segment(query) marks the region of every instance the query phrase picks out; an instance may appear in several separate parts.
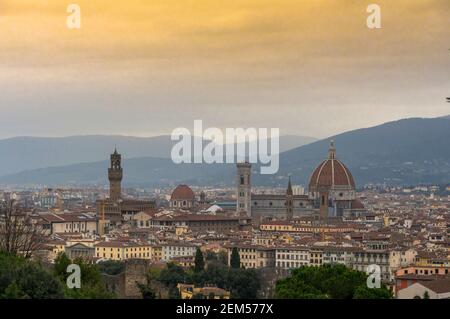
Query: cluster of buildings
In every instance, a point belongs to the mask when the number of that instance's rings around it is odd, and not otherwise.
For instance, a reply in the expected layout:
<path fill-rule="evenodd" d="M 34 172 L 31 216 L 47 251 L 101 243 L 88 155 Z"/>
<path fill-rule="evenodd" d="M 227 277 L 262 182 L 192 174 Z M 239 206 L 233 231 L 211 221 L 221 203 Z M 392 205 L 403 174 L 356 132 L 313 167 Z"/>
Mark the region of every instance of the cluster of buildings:
<path fill-rule="evenodd" d="M 198 248 L 204 251 L 222 252 L 230 258 L 233 249 L 237 249 L 242 267 L 260 269 L 267 274 L 271 283 L 289 274 L 293 269 L 303 266 L 320 266 L 326 264 L 342 264 L 352 269 L 367 272 L 370 266 L 377 265 L 383 282 L 392 288 L 398 298 L 411 298 L 422 295 L 426 289 L 431 298 L 448 298 L 450 293 L 450 197 L 443 195 L 431 196 L 427 193 L 381 191 L 371 188 L 358 191 L 350 170 L 336 157 L 335 143 L 331 142 L 327 158 L 312 172 L 307 189 L 292 184 L 289 177 L 285 190 L 256 192 L 252 184 L 252 168 L 250 163 L 237 163 L 236 188 L 217 190 L 199 189 L 195 191 L 187 185 L 178 185 L 165 195 L 160 190 L 157 199 L 145 199 L 124 195 L 121 185 L 123 174 L 120 154 L 115 150 L 111 156 L 108 174 L 110 184 L 108 197 L 100 196 L 101 191 L 95 191 L 95 197 L 76 190 L 76 200 L 66 202 L 65 198 L 71 198 L 66 191 L 51 190 L 39 196 L 40 202 L 28 212 L 34 223 L 42 226 L 47 238 L 36 254 L 51 261 L 62 251 L 72 258 L 81 257 L 91 261 L 108 260 L 122 261 L 143 260 L 156 264 L 174 262 L 184 267 L 193 267 L 195 254 Z M 194 287 L 183 286 L 179 288 L 187 295 L 194 293 Z M 195 288 L 197 293 L 205 293 Z"/>

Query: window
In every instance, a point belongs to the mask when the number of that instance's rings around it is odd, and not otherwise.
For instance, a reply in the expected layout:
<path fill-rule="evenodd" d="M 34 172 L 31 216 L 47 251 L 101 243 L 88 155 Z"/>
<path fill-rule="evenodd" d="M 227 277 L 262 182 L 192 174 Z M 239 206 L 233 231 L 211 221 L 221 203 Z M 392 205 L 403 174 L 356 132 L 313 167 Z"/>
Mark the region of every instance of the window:
<path fill-rule="evenodd" d="M 241 175 L 240 178 L 240 184 L 243 185 L 245 184 L 245 180 L 243 175 Z"/>

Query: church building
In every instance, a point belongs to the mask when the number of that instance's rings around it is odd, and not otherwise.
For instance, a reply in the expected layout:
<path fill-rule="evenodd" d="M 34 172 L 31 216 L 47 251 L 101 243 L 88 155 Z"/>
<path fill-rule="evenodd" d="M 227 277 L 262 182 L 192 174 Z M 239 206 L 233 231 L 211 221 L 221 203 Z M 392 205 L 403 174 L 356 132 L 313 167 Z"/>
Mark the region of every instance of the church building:
<path fill-rule="evenodd" d="M 346 166 L 336 158 L 336 150 L 334 145 L 334 141 L 331 141 L 328 153 L 328 158 L 321 162 L 313 172 L 310 178 L 308 186 L 308 194 L 302 195 L 294 195 L 292 188 L 290 177 L 285 194 L 253 194 L 251 191 L 251 164 L 247 162 L 237 164 L 237 184 L 236 188 L 237 204 L 237 211 L 241 214 L 245 214 L 254 218 L 270 217 L 283 218 L 290 220 L 295 216 L 301 216 L 314 215 L 318 217 L 322 220 L 326 220 L 330 217 L 341 217 L 362 214 L 366 211 L 363 205 L 356 196 L 356 188 L 353 176 Z"/>

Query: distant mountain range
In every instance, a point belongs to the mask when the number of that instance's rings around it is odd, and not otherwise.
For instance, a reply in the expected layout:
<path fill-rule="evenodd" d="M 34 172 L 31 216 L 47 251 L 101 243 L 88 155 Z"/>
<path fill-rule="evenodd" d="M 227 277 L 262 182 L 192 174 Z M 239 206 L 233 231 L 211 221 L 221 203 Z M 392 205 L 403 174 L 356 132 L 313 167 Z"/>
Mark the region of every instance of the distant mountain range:
<path fill-rule="evenodd" d="M 78 136 L 51 138 L 35 137 L 18 137 L 0 140 L 0 176 L 18 173 L 23 171 L 43 168 L 101 161 L 108 159 L 115 147 L 122 153 L 124 158 L 138 158 L 142 157 L 163 158 L 170 158 L 171 150 L 176 141 L 172 141 L 170 135 L 166 135 L 151 137 L 114 136 L 94 135 L 87 135 L 85 136 Z M 316 138 L 303 136 L 286 135 L 280 137 L 280 153 L 315 141 L 318 141 Z M 205 144 L 211 141 L 204 141 Z"/>
<path fill-rule="evenodd" d="M 359 185 L 370 183 L 405 184 L 428 183 L 450 183 L 450 121 L 448 117 L 428 119 L 413 118 L 390 122 L 374 127 L 350 131 L 325 139 L 283 151 L 280 155 L 280 169 L 277 175 L 259 175 L 258 165 L 254 165 L 254 185 L 287 185 L 287 175 L 291 174 L 293 183 L 306 185 L 313 169 L 326 157 L 330 139 L 335 139 L 338 157 L 349 167 Z M 144 139 L 137 138 L 92 136 L 84 137 L 63 138 L 52 143 L 48 140 L 40 141 L 47 153 L 28 140 L 31 150 L 26 151 L 16 145 L 16 157 L 9 153 L 10 161 L 19 158 L 18 153 L 38 159 L 41 166 L 45 163 L 44 158 L 48 158 L 51 163 L 59 161 L 88 161 L 89 156 L 100 158 L 104 160 L 54 167 L 32 169 L 0 177 L 0 184 L 27 184 L 56 185 L 79 184 L 107 184 L 108 156 L 115 143 L 125 157 L 124 164 L 124 184 L 130 186 L 161 186 L 182 183 L 194 185 L 230 185 L 234 182 L 235 164 L 174 164 L 167 156 L 171 146 L 166 143 L 168 137 L 163 137 Z M 147 156 L 145 152 L 149 152 L 152 145 L 152 156 Z M 63 155 L 59 147 L 68 152 Z M 93 152 L 83 156 L 78 153 Z M 23 161 L 22 166 L 29 162 Z"/>

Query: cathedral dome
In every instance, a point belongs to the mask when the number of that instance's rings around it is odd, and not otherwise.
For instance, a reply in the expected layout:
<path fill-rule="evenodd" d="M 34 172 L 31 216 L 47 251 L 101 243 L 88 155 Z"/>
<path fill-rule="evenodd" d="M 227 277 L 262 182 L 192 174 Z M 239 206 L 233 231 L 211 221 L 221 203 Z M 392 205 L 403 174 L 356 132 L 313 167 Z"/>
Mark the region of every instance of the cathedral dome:
<path fill-rule="evenodd" d="M 195 200 L 195 195 L 191 188 L 189 186 L 185 185 L 178 185 L 173 191 L 171 195 L 171 201 L 174 200 L 185 200 L 190 201 Z"/>
<path fill-rule="evenodd" d="M 335 158 L 335 150 L 334 143 L 335 142 L 331 141 L 329 152 L 328 159 L 325 160 L 316 168 L 311 176 L 309 183 L 309 188 L 310 192 L 318 191 L 321 189 L 328 189 L 336 187 L 342 189 L 355 189 L 355 183 L 353 177 L 351 173 L 348 169 L 342 162 Z"/>

